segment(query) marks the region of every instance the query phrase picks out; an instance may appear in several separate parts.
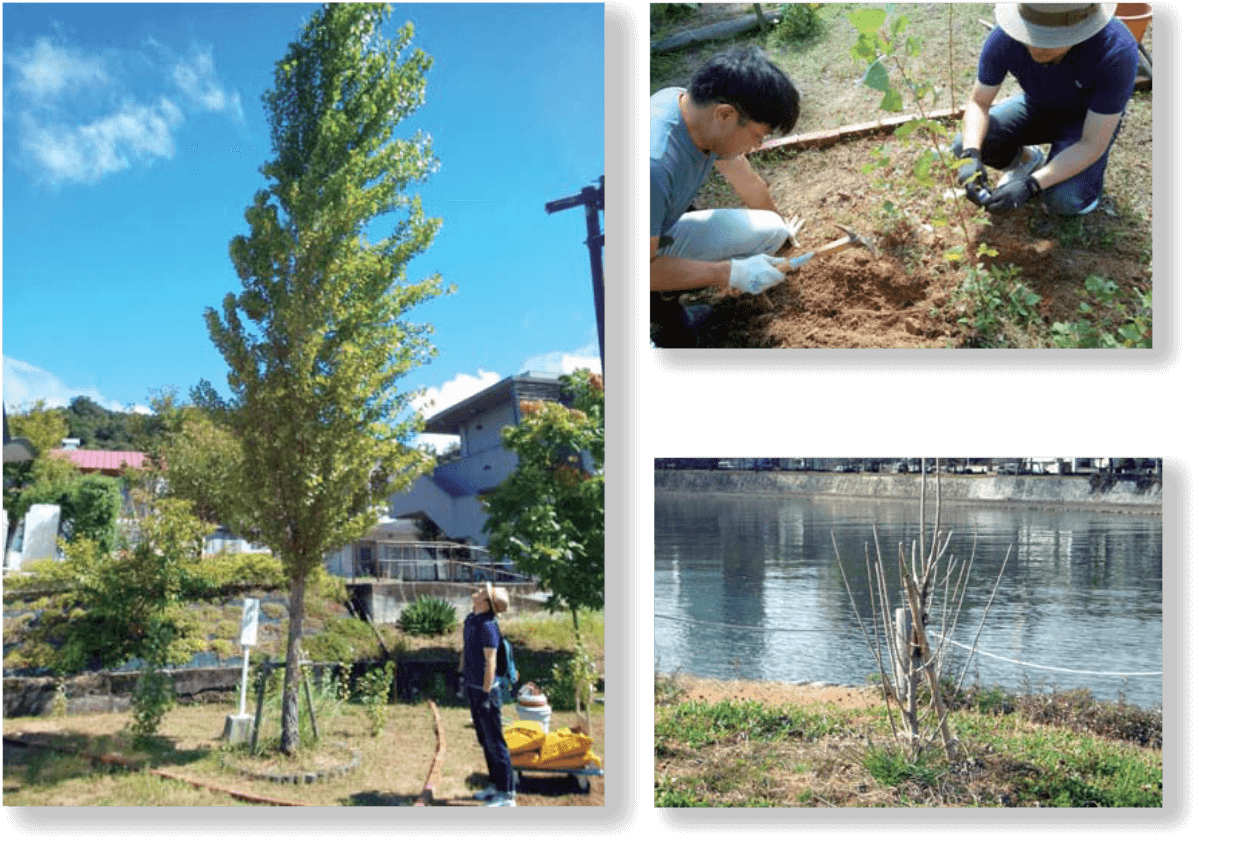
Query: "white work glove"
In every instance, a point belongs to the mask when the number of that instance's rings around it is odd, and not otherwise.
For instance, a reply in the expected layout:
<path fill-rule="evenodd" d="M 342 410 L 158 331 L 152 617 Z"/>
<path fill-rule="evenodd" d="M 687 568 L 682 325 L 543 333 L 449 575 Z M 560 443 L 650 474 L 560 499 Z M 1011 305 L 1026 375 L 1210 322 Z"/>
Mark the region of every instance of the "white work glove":
<path fill-rule="evenodd" d="M 787 240 L 794 249 L 799 247 L 797 236 L 804 223 L 803 217 L 794 216 L 789 218 L 784 218 L 784 221 L 788 228 L 789 232 Z"/>
<path fill-rule="evenodd" d="M 785 279 L 785 271 L 797 268 L 813 256 L 813 252 L 791 260 L 760 254 L 747 258 L 730 260 L 729 286 L 738 291 L 754 295 L 761 293 L 773 287 Z"/>

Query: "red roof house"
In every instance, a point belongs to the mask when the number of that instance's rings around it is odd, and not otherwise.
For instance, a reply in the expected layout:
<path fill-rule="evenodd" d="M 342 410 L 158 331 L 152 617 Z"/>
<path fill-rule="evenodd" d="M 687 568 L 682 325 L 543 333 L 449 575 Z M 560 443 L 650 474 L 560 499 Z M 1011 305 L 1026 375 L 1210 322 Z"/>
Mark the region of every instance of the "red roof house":
<path fill-rule="evenodd" d="M 52 451 L 53 455 L 71 460 L 81 472 L 97 472 L 110 476 L 120 476 L 124 470 L 142 468 L 148 460 L 145 453 L 133 451 L 112 451 L 69 449 Z"/>

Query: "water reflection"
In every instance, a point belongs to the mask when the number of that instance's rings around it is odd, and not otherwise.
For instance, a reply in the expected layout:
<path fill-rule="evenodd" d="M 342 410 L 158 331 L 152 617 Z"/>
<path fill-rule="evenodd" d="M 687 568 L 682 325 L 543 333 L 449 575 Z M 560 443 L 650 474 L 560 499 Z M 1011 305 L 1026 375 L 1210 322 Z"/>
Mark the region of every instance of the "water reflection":
<path fill-rule="evenodd" d="M 716 677 L 861 683 L 877 670 L 857 624 L 835 557 L 835 540 L 861 616 L 872 618 L 865 559 L 879 552 L 892 569 L 900 547 L 919 541 L 919 503 L 794 496 L 738 496 L 661 491 L 655 503 L 655 651 L 658 669 Z M 1161 703 L 1161 677 L 1099 675 L 1161 671 L 1161 521 L 1153 517 L 1017 508 L 949 506 L 943 510 L 943 528 L 953 532 L 950 548 L 956 558 L 974 557 L 973 572 L 951 639 L 971 645 L 1007 549 L 1011 555 L 977 647 L 989 654 L 974 658 L 967 678 L 1017 689 L 1026 683 L 1048 687 L 1088 686 L 1101 699 L 1121 694 L 1145 707 Z M 959 667 L 967 653 L 953 646 Z"/>

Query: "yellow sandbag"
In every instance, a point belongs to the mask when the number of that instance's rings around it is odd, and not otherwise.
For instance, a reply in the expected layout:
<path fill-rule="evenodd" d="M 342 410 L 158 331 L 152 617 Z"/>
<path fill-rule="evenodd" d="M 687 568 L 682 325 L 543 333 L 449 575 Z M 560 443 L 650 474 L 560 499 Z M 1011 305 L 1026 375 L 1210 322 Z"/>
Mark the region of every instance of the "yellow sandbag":
<path fill-rule="evenodd" d="M 538 751 L 547 737 L 539 723 L 531 721 L 520 721 L 504 728 L 504 736 L 510 753 L 514 754 Z"/>
<path fill-rule="evenodd" d="M 510 753 L 511 762 L 514 767 L 522 767 L 533 768 L 537 767 L 540 761 L 540 757 L 537 751 L 517 753 Z"/>
<path fill-rule="evenodd" d="M 582 755 L 593 745 L 593 738 L 587 735 L 575 733 L 567 729 L 561 729 L 546 736 L 540 748 L 541 762 L 542 766 L 566 756 Z"/>
<path fill-rule="evenodd" d="M 564 755 L 552 760 L 539 762 L 535 767 L 539 769 L 566 769 L 596 767 L 601 767 L 601 758 L 595 754 L 590 749 L 586 749 L 584 753 L 568 755 Z"/>

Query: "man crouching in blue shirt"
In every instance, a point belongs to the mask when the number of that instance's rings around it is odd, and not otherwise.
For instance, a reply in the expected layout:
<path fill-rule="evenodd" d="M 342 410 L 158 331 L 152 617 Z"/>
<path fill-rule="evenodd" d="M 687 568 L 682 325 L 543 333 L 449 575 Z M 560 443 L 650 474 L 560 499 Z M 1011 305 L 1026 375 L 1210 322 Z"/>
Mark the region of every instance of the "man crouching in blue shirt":
<path fill-rule="evenodd" d="M 790 132 L 799 117 L 800 94 L 786 73 L 756 47 L 740 47 L 712 56 L 693 76 L 687 88 L 665 88 L 650 96 L 650 260 L 651 320 L 680 340 L 698 327 L 704 313 L 687 314 L 679 304 L 675 293 L 709 287 L 757 295 L 782 281 L 792 262 L 772 256 L 789 240 L 793 242 L 803 220 L 785 218 L 778 209 L 768 187 L 745 157 L 774 132 Z M 745 208 L 693 210 L 696 193 L 716 169 L 741 198 Z"/>
<path fill-rule="evenodd" d="M 981 49 L 976 82 L 964 113 L 962 133 L 954 139 L 954 155 L 967 161 L 957 172 L 970 200 L 991 211 L 1008 211 L 1040 196 L 1051 211 L 1063 215 L 1084 215 L 1099 205 L 1108 157 L 1133 90 L 1139 60 L 1137 43 L 1127 27 L 1114 17 L 1117 3 L 1063 4 L 997 3 L 995 9 L 997 24 Z M 993 107 L 996 94 L 1008 72 L 1018 80 L 1022 93 Z M 994 187 L 989 184 L 986 166 L 1006 171 Z M 1047 160 L 1039 144 L 1050 144 Z"/>

